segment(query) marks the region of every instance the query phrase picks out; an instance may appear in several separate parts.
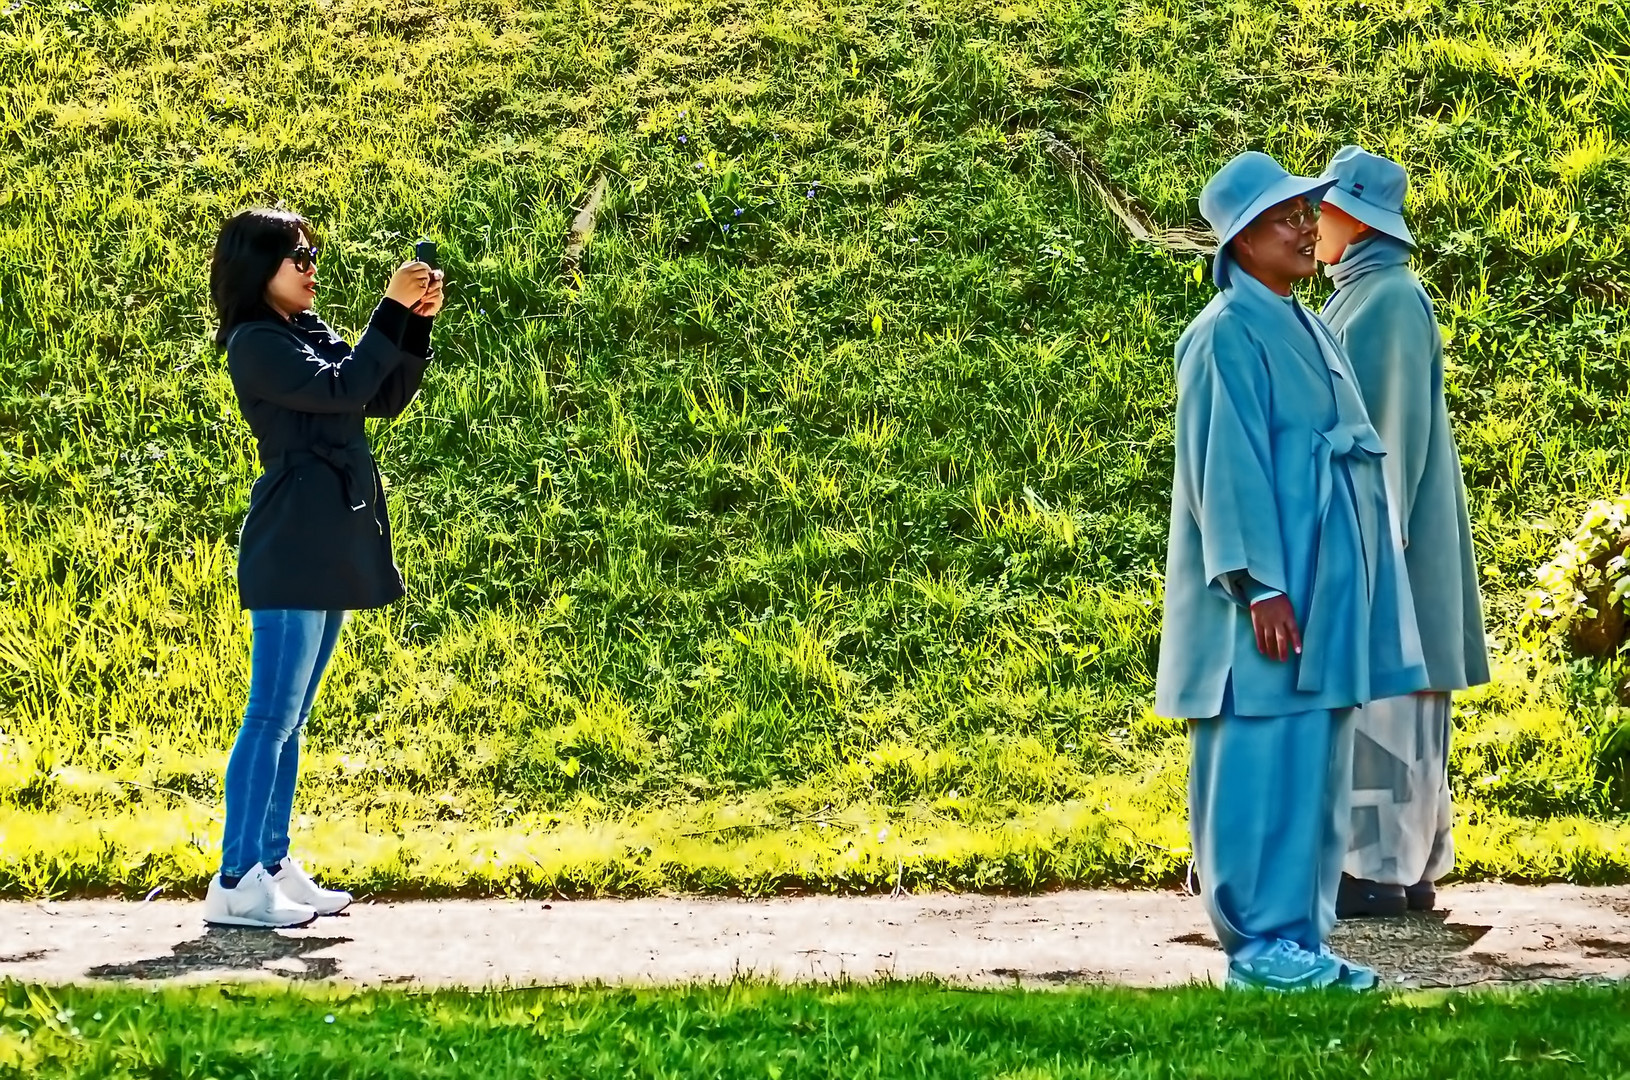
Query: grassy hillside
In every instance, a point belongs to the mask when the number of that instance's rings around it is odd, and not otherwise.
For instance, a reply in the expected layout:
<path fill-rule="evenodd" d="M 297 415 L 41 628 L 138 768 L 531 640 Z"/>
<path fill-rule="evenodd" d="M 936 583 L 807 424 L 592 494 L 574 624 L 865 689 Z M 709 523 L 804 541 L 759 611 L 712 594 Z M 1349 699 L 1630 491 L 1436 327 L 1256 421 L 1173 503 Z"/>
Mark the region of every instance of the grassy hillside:
<path fill-rule="evenodd" d="M 516 891 L 1170 881 L 1184 863 L 1182 730 L 1148 714 L 1170 475 L 1171 344 L 1208 295 L 1201 260 L 1132 244 L 1041 135 L 1064 137 L 1163 225 L 1188 224 L 1202 179 L 1236 150 L 1258 146 L 1307 171 L 1354 139 L 1409 163 L 1426 277 L 1450 341 L 1450 389 L 1496 632 L 1506 645 L 1520 588 L 1583 501 L 1626 487 L 1630 18 L 1616 0 L 1293 2 L 691 0 L 610 5 L 546 0 L 222 0 L 145 4 L 19 0 L 0 17 L 0 892 L 197 885 L 213 865 L 219 780 L 246 688 L 248 635 L 231 580 L 233 543 L 256 469 L 222 363 L 209 346 L 204 263 L 218 221 L 238 206 L 282 200 L 321 224 L 323 312 L 354 330 L 420 232 L 438 238 L 453 285 L 425 395 L 403 420 L 375 431 L 412 596 L 355 621 L 313 721 L 297 846 L 361 888 Z M 1462 871 L 1601 879 L 1630 872 L 1630 826 L 1605 803 L 1591 772 L 1598 708 L 1579 676 L 1516 659 L 1461 709 Z M 559 270 L 566 226 L 598 175 L 611 180 L 597 232 L 577 273 Z"/>

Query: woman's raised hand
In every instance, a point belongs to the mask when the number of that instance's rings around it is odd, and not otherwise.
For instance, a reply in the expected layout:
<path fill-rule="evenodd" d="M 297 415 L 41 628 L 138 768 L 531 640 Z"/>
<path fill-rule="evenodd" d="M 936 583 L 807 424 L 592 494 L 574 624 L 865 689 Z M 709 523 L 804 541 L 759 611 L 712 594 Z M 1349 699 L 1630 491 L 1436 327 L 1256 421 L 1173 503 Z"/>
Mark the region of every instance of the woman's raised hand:
<path fill-rule="evenodd" d="M 445 275 L 443 270 L 433 270 L 430 282 L 418 303 L 412 307 L 414 313 L 422 316 L 431 317 L 437 314 L 443 305 L 444 299 L 444 285 Z"/>
<path fill-rule="evenodd" d="M 404 264 L 395 271 L 385 294 L 386 298 L 393 300 L 411 309 L 423 299 L 431 283 L 433 272 L 429 265 L 423 262 L 413 261 Z"/>

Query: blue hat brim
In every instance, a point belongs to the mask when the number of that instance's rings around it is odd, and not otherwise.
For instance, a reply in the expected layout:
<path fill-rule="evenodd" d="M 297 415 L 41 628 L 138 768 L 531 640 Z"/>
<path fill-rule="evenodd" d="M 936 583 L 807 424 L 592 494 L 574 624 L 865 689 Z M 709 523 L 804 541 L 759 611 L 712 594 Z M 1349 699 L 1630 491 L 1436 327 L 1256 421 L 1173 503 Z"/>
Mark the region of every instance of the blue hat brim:
<path fill-rule="evenodd" d="M 1396 238 L 1414 247 L 1417 243 L 1401 214 L 1372 205 L 1338 187 L 1334 187 L 1324 195 L 1324 200 L 1370 228 Z"/>
<path fill-rule="evenodd" d="M 1246 207 L 1219 237 L 1217 246 L 1219 251 L 1267 210 L 1285 201 L 1299 197 L 1307 197 L 1319 202 L 1336 182 L 1336 178 L 1317 178 L 1289 175 L 1269 187 Z"/>
<path fill-rule="evenodd" d="M 1316 178 L 1288 175 L 1268 188 L 1247 206 L 1219 236 L 1212 276 L 1214 283 L 1220 288 L 1226 287 L 1229 268 L 1233 261 L 1226 250 L 1229 243 L 1264 212 L 1285 201 L 1299 197 L 1321 201 L 1337 181 L 1333 178 Z"/>

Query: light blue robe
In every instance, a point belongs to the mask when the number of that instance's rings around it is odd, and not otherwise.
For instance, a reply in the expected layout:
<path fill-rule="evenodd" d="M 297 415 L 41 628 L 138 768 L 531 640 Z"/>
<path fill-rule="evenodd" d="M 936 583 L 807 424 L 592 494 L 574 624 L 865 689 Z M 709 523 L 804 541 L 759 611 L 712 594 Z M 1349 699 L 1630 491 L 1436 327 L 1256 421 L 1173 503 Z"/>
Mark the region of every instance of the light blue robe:
<path fill-rule="evenodd" d="M 1411 249 L 1401 241 L 1380 234 L 1353 247 L 1326 271 L 1338 287 L 1322 311 L 1324 320 L 1349 357 L 1368 411 L 1388 453 L 1384 465 L 1396 498 L 1429 689 L 1448 692 L 1487 682 L 1490 676 L 1475 557 L 1462 472 L 1445 400 L 1443 344 L 1431 300 L 1408 264 Z"/>
<path fill-rule="evenodd" d="M 1425 678 L 1398 530 L 1389 510 L 1382 467 L 1383 443 L 1370 423 L 1347 360 L 1316 316 L 1276 295 L 1248 274 L 1223 267 L 1221 291 L 1183 334 L 1177 346 L 1176 462 L 1155 708 L 1160 715 L 1192 719 L 1218 716 L 1231 686 L 1233 712 L 1244 718 L 1338 709 L 1422 688 Z M 1288 595 L 1302 632 L 1303 654 L 1282 663 L 1259 654 L 1247 604 L 1229 583 L 1241 571 L 1260 584 Z"/>

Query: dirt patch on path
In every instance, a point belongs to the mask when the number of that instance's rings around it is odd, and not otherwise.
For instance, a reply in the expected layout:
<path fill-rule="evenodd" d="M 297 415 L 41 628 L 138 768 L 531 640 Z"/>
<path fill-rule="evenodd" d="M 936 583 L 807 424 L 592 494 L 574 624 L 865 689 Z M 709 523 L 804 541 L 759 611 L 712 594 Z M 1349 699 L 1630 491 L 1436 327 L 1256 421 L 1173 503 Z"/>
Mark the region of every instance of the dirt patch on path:
<path fill-rule="evenodd" d="M 689 898 L 558 902 L 462 901 L 365 904 L 301 930 L 277 933 L 204 928 L 196 903 L 83 901 L 0 905 L 0 977 L 46 982 L 278 979 L 466 987 L 587 983 L 662 984 L 754 977 L 788 981 L 933 977 L 970 986 L 1117 984 L 1157 986 L 1218 979 L 1224 967 L 1198 899 L 1171 892 L 1070 891 L 1020 898 L 934 894 L 893 897 L 812 897 L 751 901 Z M 1476 885 L 1443 890 L 1437 912 L 1395 920 L 1345 923 L 1333 943 L 1350 956 L 1376 965 L 1393 986 L 1464 986 L 1488 983 L 1630 977 L 1630 888 Z"/>

